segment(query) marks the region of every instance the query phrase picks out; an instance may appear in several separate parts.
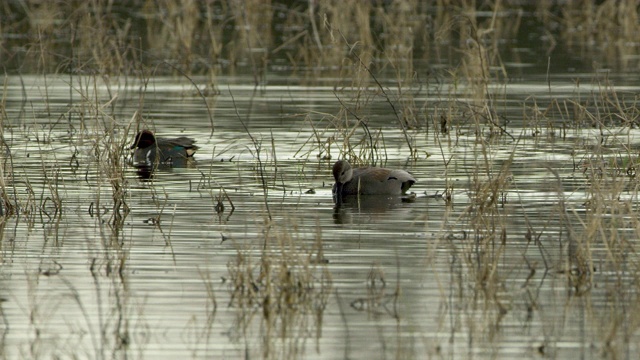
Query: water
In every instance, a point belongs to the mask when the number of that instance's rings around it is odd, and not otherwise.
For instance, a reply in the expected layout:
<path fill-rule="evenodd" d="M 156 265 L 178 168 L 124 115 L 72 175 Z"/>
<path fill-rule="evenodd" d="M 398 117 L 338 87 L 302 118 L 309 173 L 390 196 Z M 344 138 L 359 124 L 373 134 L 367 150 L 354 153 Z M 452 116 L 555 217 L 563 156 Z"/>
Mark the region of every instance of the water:
<path fill-rule="evenodd" d="M 450 60 L 428 64 L 416 60 L 416 75 L 399 92 L 394 71 L 378 71 L 386 96 L 373 81 L 320 72 L 318 78 L 291 75 L 289 66 L 272 66 L 257 87 L 249 69 L 232 76 L 150 76 L 146 85 L 134 76 L 117 78 L 83 75 L 7 75 L 3 128 L 2 178 L 7 202 L 15 208 L 0 223 L 2 240 L 0 349 L 4 358 L 455 358 L 631 358 L 638 352 L 637 307 L 638 186 L 636 177 L 638 136 L 635 105 L 637 75 L 622 70 L 593 72 L 577 54 L 555 50 L 552 75 L 547 79 L 546 57 L 537 57 L 534 44 L 519 44 L 503 59 L 510 81 L 490 83 L 492 113 L 484 111 L 472 88 L 449 77 Z M 408 170 L 416 177 L 415 199 L 364 197 L 335 208 L 331 193 L 331 165 L 342 156 Z M 162 167 L 145 179 L 130 162 L 129 146 L 138 128 L 150 128 L 160 136 L 190 136 L 201 146 L 192 164 L 182 168 Z"/>
<path fill-rule="evenodd" d="M 460 125 L 459 135 L 441 134 L 420 128 L 408 132 L 418 153 L 417 160 L 406 162 L 406 141 L 397 125 L 372 113 L 369 131 L 384 133 L 386 166 L 409 169 L 418 180 L 415 201 L 361 199 L 336 209 L 332 201 L 330 167 L 341 148 L 332 143 L 328 161 L 315 139 L 341 133 L 329 128 L 331 114 L 339 109 L 330 88 L 265 87 L 255 95 L 251 87 L 231 86 L 216 99 L 213 136 L 201 98 L 188 95 L 190 86 L 161 80 L 144 101 L 144 123 L 162 135 L 193 136 L 201 147 L 193 167 L 159 169 L 150 182 L 139 178 L 133 165 L 124 165 L 125 201 L 130 211 L 115 228 L 112 224 L 113 191 L 99 158 L 105 149 L 97 132 L 105 121 L 114 123 L 114 138 L 126 146 L 134 136 L 119 137 L 137 106 L 132 89 L 124 89 L 112 114 L 93 118 L 70 113 L 65 80 L 50 78 L 46 89 L 48 106 L 41 97 L 28 99 L 31 115 L 9 116 L 4 135 L 11 152 L 13 171 L 5 170 L 9 199 L 18 199 L 20 214 L 7 217 L 3 225 L 3 282 L 4 356 L 9 357 L 131 356 L 137 358 L 277 356 L 314 358 L 421 357 L 487 357 L 537 356 L 589 358 L 608 351 L 599 334 L 613 316 L 629 341 L 615 346 L 615 351 L 635 352 L 635 337 L 629 314 L 636 303 L 632 254 L 616 254 L 619 249 L 636 247 L 635 182 L 624 176 L 608 175 L 602 186 L 627 186 L 600 214 L 587 214 L 592 169 L 582 166 L 599 143 L 597 130 L 570 129 L 567 136 L 530 136 L 527 124 L 513 120 L 507 128 L 514 137 L 474 137 L 471 125 Z M 580 240 L 590 227 L 585 222 L 603 218 L 618 225 L 603 228 L 607 242 L 592 242 L 589 254 L 595 272 L 579 273 L 568 254 L 571 238 Z M 259 268 L 270 263 L 272 286 L 282 287 L 281 271 L 298 277 L 299 289 L 265 315 L 264 297 L 238 285 L 240 274 L 260 292 L 267 283 Z M 624 153 L 624 145 L 637 143 L 636 129 L 610 127 L 608 131 L 608 153 Z M 241 118 L 258 144 L 268 193 L 264 195 L 255 146 L 240 121 Z M 480 194 L 492 181 L 500 185 L 497 200 Z M 22 99 L 8 101 L 8 113 L 18 113 Z M 43 88 L 34 77 L 27 94 Z M 506 113 L 513 117 L 519 110 L 516 100 Z M 449 188 L 451 203 L 440 197 Z M 11 85 L 9 94 L 19 93 L 17 85 Z M 216 214 L 218 202 L 225 208 Z"/>

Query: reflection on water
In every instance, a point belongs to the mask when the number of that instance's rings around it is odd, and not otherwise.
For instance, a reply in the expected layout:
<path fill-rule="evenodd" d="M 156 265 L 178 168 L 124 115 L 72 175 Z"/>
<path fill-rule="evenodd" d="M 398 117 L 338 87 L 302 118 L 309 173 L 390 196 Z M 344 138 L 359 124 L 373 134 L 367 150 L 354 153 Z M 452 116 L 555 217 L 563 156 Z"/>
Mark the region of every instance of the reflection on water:
<path fill-rule="evenodd" d="M 141 180 L 153 180 L 154 172 L 159 171 L 170 172 L 174 169 L 179 168 L 197 168 L 196 164 L 197 164 L 196 160 L 192 158 L 175 158 L 170 164 L 162 163 L 154 164 L 142 163 L 138 163 L 131 165 L 136 169 L 136 173 Z"/>
<path fill-rule="evenodd" d="M 386 196 L 362 195 L 360 196 L 344 196 L 341 201 L 335 204 L 334 210 L 334 219 L 336 224 L 351 224 L 354 220 L 354 216 L 362 220 L 362 215 L 367 214 L 369 219 L 375 221 L 375 217 L 383 217 L 388 216 L 387 212 L 395 212 L 390 216 L 394 217 L 402 213 L 402 204 L 409 202 L 401 196 Z"/>

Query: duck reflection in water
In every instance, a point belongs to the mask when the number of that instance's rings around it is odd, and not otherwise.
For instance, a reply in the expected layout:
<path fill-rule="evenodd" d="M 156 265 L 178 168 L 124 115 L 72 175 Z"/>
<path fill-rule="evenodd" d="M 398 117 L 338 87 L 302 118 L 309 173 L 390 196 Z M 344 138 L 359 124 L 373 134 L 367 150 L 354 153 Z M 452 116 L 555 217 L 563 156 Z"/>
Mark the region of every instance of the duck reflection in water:
<path fill-rule="evenodd" d="M 142 179 L 151 179 L 153 175 L 153 171 L 157 169 L 167 169 L 181 167 L 192 167 L 195 163 L 193 156 L 198 148 L 195 144 L 195 140 L 187 137 L 167 138 L 156 137 L 150 130 L 142 130 L 136 136 L 130 149 L 135 149 L 133 153 L 133 164 L 137 169 L 138 176 Z"/>
<path fill-rule="evenodd" d="M 373 223 L 389 218 L 388 212 L 393 212 L 394 217 L 398 216 L 402 217 L 401 212 L 410 211 L 411 208 L 402 205 L 405 203 L 415 202 L 415 194 L 403 196 L 357 195 L 344 197 L 341 202 L 335 204 L 333 215 L 334 222 L 337 224 L 348 224 L 356 222 Z"/>
<path fill-rule="evenodd" d="M 335 181 L 332 192 L 335 204 L 334 218 L 338 221 L 342 220 L 345 213 L 341 208 L 355 208 L 373 213 L 386 211 L 397 206 L 403 202 L 415 198 L 415 196 L 406 196 L 407 190 L 417 181 L 412 175 L 403 170 L 374 167 L 365 167 L 353 168 L 347 160 L 338 160 L 334 165 L 332 170 Z"/>

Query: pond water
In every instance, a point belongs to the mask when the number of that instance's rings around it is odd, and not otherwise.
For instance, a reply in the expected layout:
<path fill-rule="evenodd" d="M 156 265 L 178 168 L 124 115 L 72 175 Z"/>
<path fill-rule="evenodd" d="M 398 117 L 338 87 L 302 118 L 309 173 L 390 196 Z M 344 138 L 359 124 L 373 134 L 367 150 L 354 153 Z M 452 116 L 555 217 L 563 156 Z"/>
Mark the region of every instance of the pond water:
<path fill-rule="evenodd" d="M 9 199 L 20 208 L 3 222 L 3 347 L 6 357 L 111 357 L 121 352 L 136 358 L 214 357 L 397 358 L 448 357 L 535 357 L 590 358 L 612 351 L 624 356 L 638 351 L 633 312 L 638 304 L 635 276 L 638 222 L 636 216 L 637 184 L 624 167 L 607 160 L 629 154 L 635 162 L 638 130 L 610 125 L 604 133 L 596 129 L 542 125 L 522 122 L 522 90 L 508 88 L 503 115 L 512 121 L 505 127 L 511 136 L 490 134 L 484 124 L 478 137 L 469 122 L 454 126 L 455 134 L 435 131 L 432 124 L 406 130 L 417 156 L 408 161 L 406 140 L 400 128 L 385 116 L 385 101 L 371 101 L 369 132 L 384 134 L 384 149 L 374 149 L 386 166 L 408 169 L 417 179 L 414 201 L 380 197 L 353 199 L 337 209 L 332 202 L 330 165 L 341 155 L 339 121 L 327 115 L 340 111 L 336 98 L 350 96 L 327 87 L 264 86 L 256 93 L 252 87 L 231 84 L 216 97 L 213 135 L 205 106 L 189 85 L 158 78 L 143 104 L 144 125 L 162 136 L 190 136 L 201 146 L 190 167 L 157 169 L 150 180 L 141 178 L 127 158 L 134 131 L 123 135 L 137 109 L 135 86 L 119 89 L 118 106 L 89 120 L 81 111 L 93 112 L 74 90 L 70 99 L 67 79 L 30 77 L 22 79 L 28 99 L 19 96 L 22 86 L 18 78 L 8 78 L 7 119 L 3 136 L 11 155 L 5 158 L 5 186 Z M 115 173 L 104 166 L 110 151 L 122 157 L 121 195 L 129 211 L 114 221 Z M 98 105 L 110 101 L 105 87 L 97 88 Z M 114 148 L 106 147 L 104 138 L 114 138 Z M 114 133 L 102 135 L 105 121 Z M 565 95 L 575 91 L 567 82 Z M 414 99 L 429 102 L 418 93 Z"/>
<path fill-rule="evenodd" d="M 533 43 L 503 55 L 509 79 L 492 81 L 485 87 L 471 81 L 456 81 L 447 75 L 448 64 L 416 62 L 415 76 L 404 84 L 393 70 L 376 72 L 379 78 L 336 77 L 332 74 L 309 79 L 274 65 L 257 86 L 250 70 L 231 76 L 153 76 L 146 78 L 57 74 L 37 75 L 7 74 L 3 91 L 1 186 L 4 206 L 0 228 L 2 239 L 0 352 L 4 358 L 343 358 L 358 359 L 399 358 L 633 358 L 640 350 L 640 315 L 638 184 L 637 74 L 623 71 L 590 71 L 578 54 L 556 48 L 552 71 L 548 75 L 547 56 L 537 56 Z M 411 190 L 416 197 L 355 197 L 338 207 L 333 203 L 331 166 L 337 159 L 407 170 L 418 180 Z M 131 164 L 131 146 L 135 133 L 144 127 L 163 137 L 189 136 L 200 146 L 192 162 L 179 167 L 162 166 L 147 173 Z"/>

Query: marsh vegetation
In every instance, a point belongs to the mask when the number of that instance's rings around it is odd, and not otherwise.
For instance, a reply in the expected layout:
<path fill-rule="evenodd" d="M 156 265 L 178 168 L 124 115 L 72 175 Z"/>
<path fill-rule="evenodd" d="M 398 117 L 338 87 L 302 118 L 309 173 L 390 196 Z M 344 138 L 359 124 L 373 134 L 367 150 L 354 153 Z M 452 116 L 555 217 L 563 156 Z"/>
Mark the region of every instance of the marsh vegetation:
<path fill-rule="evenodd" d="M 635 1 L 581 2 L 540 1 L 528 6 L 509 2 L 397 1 L 126 1 L 24 1 L 0 4 L 0 51 L 4 73 L 1 102 L 0 233 L 2 242 L 0 354 L 7 358 L 484 358 L 543 357 L 554 358 L 633 358 L 639 350 L 639 300 L 638 117 L 638 7 Z M 340 157 L 353 163 L 407 169 L 416 179 L 414 200 L 362 198 L 333 205 L 331 166 Z M 130 144 L 141 128 L 166 136 L 189 136 L 197 141 L 196 163 L 184 167 L 159 167 L 143 174 L 131 164 Z"/>

